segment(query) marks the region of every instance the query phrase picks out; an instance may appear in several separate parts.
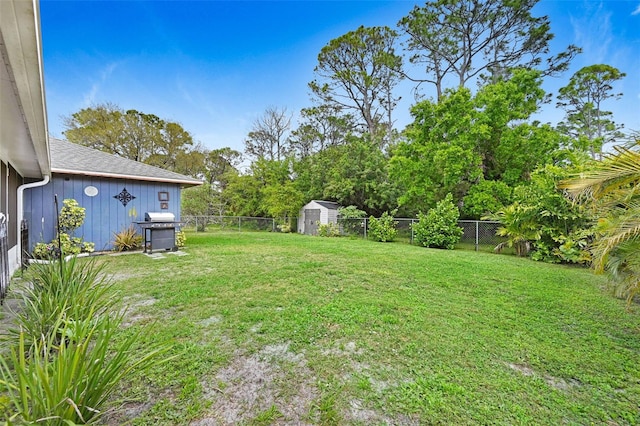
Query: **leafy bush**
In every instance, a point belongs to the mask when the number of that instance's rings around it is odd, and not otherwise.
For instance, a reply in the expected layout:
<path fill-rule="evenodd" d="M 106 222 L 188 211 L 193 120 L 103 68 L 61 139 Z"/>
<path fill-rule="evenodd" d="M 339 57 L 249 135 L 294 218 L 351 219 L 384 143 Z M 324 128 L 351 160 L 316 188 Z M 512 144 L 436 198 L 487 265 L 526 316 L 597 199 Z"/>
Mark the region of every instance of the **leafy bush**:
<path fill-rule="evenodd" d="M 72 234 L 74 230 L 82 226 L 85 218 L 85 208 L 79 206 L 76 200 L 72 199 L 63 199 L 63 207 L 60 212 L 59 219 L 61 233 Z"/>
<path fill-rule="evenodd" d="M 361 210 L 354 206 L 348 206 L 346 207 L 340 207 L 338 210 L 340 221 L 344 233 L 349 234 L 354 234 L 358 235 L 362 233 L 362 227 L 365 225 L 363 220 L 366 216 L 366 212 Z"/>
<path fill-rule="evenodd" d="M 93 252 L 95 248 L 95 244 L 90 242 L 84 242 L 82 238 L 72 236 L 75 229 L 81 226 L 85 218 L 85 209 L 79 206 L 75 200 L 71 199 L 65 199 L 59 215 L 60 233 L 51 242 L 47 243 L 41 242 L 36 244 L 32 253 L 32 256 L 37 259 L 54 259 L 62 256 L 73 255 L 81 253 L 89 253 Z"/>
<path fill-rule="evenodd" d="M 553 263 L 571 263 L 588 264 L 592 260 L 588 248 L 594 237 L 595 231 L 592 227 L 591 213 L 582 205 L 571 202 L 557 186 L 560 181 L 571 175 L 571 171 L 552 165 L 548 165 L 532 172 L 530 183 L 515 187 L 513 197 L 515 202 L 489 217 L 500 221 L 502 225 L 497 234 L 508 237 L 508 241 L 495 248 L 498 250 L 505 246 L 514 247 L 519 256 L 530 255 L 532 259 Z"/>
<path fill-rule="evenodd" d="M 369 236 L 376 241 L 381 242 L 389 242 L 393 241 L 397 234 L 396 226 L 398 222 L 394 221 L 393 214 L 389 214 L 389 212 L 384 212 L 382 216 L 378 219 L 371 216 L 369 220 L 368 231 Z"/>
<path fill-rule="evenodd" d="M 292 233 L 291 224 L 289 221 L 289 223 L 285 223 L 283 224 L 277 225 L 279 232 L 284 233 Z"/>
<path fill-rule="evenodd" d="M 114 234 L 114 246 L 117 251 L 129 251 L 138 249 L 141 247 L 143 238 L 142 236 L 138 234 L 132 223 L 128 228 Z"/>
<path fill-rule="evenodd" d="M 453 249 L 460 240 L 463 231 L 457 224 L 459 217 L 459 213 L 458 209 L 453 203 L 451 193 L 448 193 L 444 199 L 437 203 L 435 208 L 430 209 L 427 214 L 419 213 L 418 216 L 419 221 L 413 225 L 413 229 L 416 241 L 421 245 L 427 247 L 449 249 Z"/>
<path fill-rule="evenodd" d="M 335 223 L 331 222 L 327 224 L 320 224 L 318 228 L 318 236 L 325 237 L 338 237 L 341 235 L 339 226 Z"/>
<path fill-rule="evenodd" d="M 185 247 L 186 241 L 187 240 L 186 235 L 184 231 L 180 230 L 175 233 L 176 242 L 176 246 L 181 248 L 184 247 Z"/>
<path fill-rule="evenodd" d="M 499 252 L 506 247 L 514 248 L 517 256 L 524 257 L 528 255 L 534 242 L 540 239 L 541 233 L 539 227 L 539 223 L 536 219 L 537 211 L 531 206 L 516 202 L 504 208 L 490 218 L 500 221 L 501 227 L 497 230 L 496 235 L 500 236 L 507 237 L 507 241 L 501 243 L 496 246 L 495 251 Z"/>

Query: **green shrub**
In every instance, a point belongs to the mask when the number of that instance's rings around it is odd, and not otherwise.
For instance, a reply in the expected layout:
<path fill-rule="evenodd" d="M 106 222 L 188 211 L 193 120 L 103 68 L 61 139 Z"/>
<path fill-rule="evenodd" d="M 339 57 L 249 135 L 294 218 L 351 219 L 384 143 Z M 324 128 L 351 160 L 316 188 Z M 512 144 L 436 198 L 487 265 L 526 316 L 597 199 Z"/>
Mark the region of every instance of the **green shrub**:
<path fill-rule="evenodd" d="M 348 206 L 346 207 L 340 207 L 338 211 L 340 222 L 339 220 L 341 226 L 344 233 L 350 235 L 361 235 L 364 224 L 364 218 L 366 218 L 366 212 L 358 209 L 354 206 Z"/>
<path fill-rule="evenodd" d="M 187 238 L 186 239 L 186 235 L 184 231 L 180 230 L 175 233 L 176 242 L 176 246 L 180 248 L 185 247 Z"/>
<path fill-rule="evenodd" d="M 118 252 L 136 250 L 140 248 L 142 244 L 143 237 L 140 234 L 139 236 L 132 223 L 128 228 L 114 234 L 114 247 Z"/>
<path fill-rule="evenodd" d="M 384 212 L 382 216 L 378 219 L 371 216 L 369 220 L 368 231 L 369 236 L 374 240 L 380 242 L 389 242 L 393 241 L 397 234 L 396 226 L 398 222 L 394 221 L 393 214 L 389 214 L 389 212 Z"/>
<path fill-rule="evenodd" d="M 414 236 L 416 241 L 421 245 L 427 247 L 449 249 L 453 249 L 460 240 L 463 231 L 457 224 L 459 217 L 459 213 L 458 209 L 453 203 L 450 192 L 444 199 L 437 203 L 435 208 L 429 210 L 426 215 L 422 213 L 418 214 L 419 221 L 413 225 Z"/>
<path fill-rule="evenodd" d="M 20 333 L 18 347 L 13 347 L 8 362 L 0 357 L 0 381 L 9 399 L 3 414 L 7 423 L 28 424 L 42 423 L 47 424 L 80 424 L 95 423 L 103 412 L 103 408 L 120 381 L 134 370 L 145 371 L 159 362 L 158 357 L 169 349 L 167 345 L 141 349 L 137 344 L 144 330 L 131 334 L 118 343 L 113 341 L 121 326 L 123 313 L 113 316 L 105 315 L 95 320 L 67 321 L 62 314 L 57 317 L 54 325 L 66 339 L 58 340 L 52 336 L 29 337 L 24 331 Z"/>
<path fill-rule="evenodd" d="M 36 244 L 32 252 L 32 256 L 37 259 L 55 259 L 61 256 L 74 255 L 81 253 L 89 253 L 93 252 L 95 248 L 95 244 L 90 242 L 84 242 L 82 238 L 72 236 L 75 229 L 81 226 L 85 218 L 85 208 L 79 206 L 77 202 L 72 199 L 65 199 L 59 215 L 60 233 L 51 242 L 47 243 L 41 242 Z"/>
<path fill-rule="evenodd" d="M 325 237 L 339 237 L 341 234 L 339 226 L 335 223 L 331 222 L 327 224 L 320 224 L 318 228 L 318 236 Z"/>
<path fill-rule="evenodd" d="M 79 206 L 76 200 L 72 199 L 64 199 L 62 208 L 59 215 L 60 231 L 61 233 L 72 234 L 74 230 L 82 226 L 85 218 L 85 208 Z"/>
<path fill-rule="evenodd" d="M 278 225 L 277 224 L 278 231 L 282 233 L 290 233 L 292 232 L 291 225 L 290 223 L 286 223 Z"/>

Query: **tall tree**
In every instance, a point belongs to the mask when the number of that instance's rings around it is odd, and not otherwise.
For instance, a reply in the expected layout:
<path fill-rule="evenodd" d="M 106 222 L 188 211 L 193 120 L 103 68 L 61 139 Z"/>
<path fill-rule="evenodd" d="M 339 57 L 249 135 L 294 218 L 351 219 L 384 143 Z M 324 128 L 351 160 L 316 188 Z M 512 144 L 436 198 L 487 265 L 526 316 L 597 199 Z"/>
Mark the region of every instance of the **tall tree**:
<path fill-rule="evenodd" d="M 605 64 L 597 64 L 582 68 L 571 77 L 569 84 L 559 90 L 558 99 L 558 106 L 566 110 L 566 121 L 560 124 L 559 128 L 574 138 L 580 146 L 588 150 L 593 159 L 601 159 L 603 145 L 624 136 L 621 132 L 622 125 L 618 125 L 611 120 L 612 112 L 603 110 L 603 102 L 610 98 L 619 99 L 623 93 L 613 93 L 613 84 L 627 75 L 616 68 Z"/>
<path fill-rule="evenodd" d="M 303 193 L 306 200 L 319 198 L 336 201 L 345 206 L 351 205 L 376 216 L 396 207 L 398 194 L 397 188 L 389 178 L 388 163 L 388 157 L 380 148 L 378 143 L 371 141 L 369 135 L 359 137 L 350 135 L 346 144 L 329 147 L 296 163 L 294 167 L 295 173 L 295 185 Z"/>
<path fill-rule="evenodd" d="M 354 132 L 356 128 L 355 120 L 351 114 L 343 114 L 340 107 L 336 105 L 323 104 L 315 107 L 305 108 L 301 110 L 301 123 L 297 129 L 292 131 L 289 141 L 289 145 L 298 158 L 303 158 L 332 146 L 336 146 L 344 144 L 348 135 Z"/>
<path fill-rule="evenodd" d="M 165 121 L 155 115 L 132 110 L 125 111 L 113 104 L 102 104 L 92 107 L 83 109 L 73 114 L 65 119 L 66 130 L 64 134 L 69 141 L 114 154 L 133 160 L 176 171 L 183 166 L 178 164 L 178 159 L 191 151 L 193 146 L 193 139 L 190 133 L 177 123 Z"/>
<path fill-rule="evenodd" d="M 503 181 L 512 187 L 527 180 L 532 170 L 539 166 L 555 160 L 562 137 L 549 126 L 526 122 L 537 109 L 546 95 L 540 87 L 540 72 L 524 69 L 513 70 L 511 77 L 507 80 L 483 86 L 474 97 L 467 88 L 447 89 L 439 102 L 423 101 L 415 105 L 412 110 L 415 120 L 405 131 L 406 139 L 395 148 L 392 159 L 392 174 L 403 186 L 405 191 L 400 203 L 411 209 L 425 211 L 450 192 L 458 203 L 473 185 L 479 184 L 482 180 Z"/>
<path fill-rule="evenodd" d="M 125 130 L 125 125 L 123 119 L 124 111 L 114 104 L 106 103 L 92 107 L 82 109 L 65 118 L 64 122 L 66 129 L 63 133 L 69 141 L 84 145 L 92 148 L 122 156 L 126 158 L 130 158 L 127 154 L 129 142 L 126 137 Z"/>
<path fill-rule="evenodd" d="M 158 125 L 159 135 L 156 139 L 152 141 L 152 149 L 146 163 L 170 170 L 177 170 L 179 156 L 184 153 L 189 152 L 193 146 L 193 136 L 179 124 L 174 122 L 159 121 Z"/>
<path fill-rule="evenodd" d="M 291 124 L 292 115 L 287 112 L 286 108 L 280 109 L 276 107 L 270 107 L 265 110 L 263 115 L 255 120 L 246 140 L 245 141 L 245 153 L 257 159 L 265 158 L 264 159 L 281 161 L 287 154 L 288 148 L 286 143 Z"/>
<path fill-rule="evenodd" d="M 476 141 L 486 138 L 488 132 L 485 126 L 476 126 L 478 113 L 475 108 L 473 97 L 467 88 L 446 91 L 439 102 L 423 101 L 415 105 L 411 111 L 415 121 L 405 131 L 406 141 L 401 142 L 393 151 L 391 162 L 391 172 L 393 177 L 403 187 L 403 194 L 400 198 L 400 203 L 412 213 L 425 212 L 448 194 L 452 193 L 456 202 L 462 198 L 472 184 L 480 180 L 483 174 L 482 165 L 483 157 L 476 149 Z"/>
<path fill-rule="evenodd" d="M 398 100 L 393 94 L 393 90 L 401 78 L 399 72 L 402 62 L 401 57 L 395 53 L 397 33 L 388 27 L 361 27 L 330 41 L 321 51 L 318 56 L 318 65 L 314 68 L 317 78 L 309 84 L 312 94 L 324 104 L 333 105 L 348 111 L 355 111 L 365 130 L 375 137 L 381 131 L 389 133 L 393 125 L 391 114 Z"/>
<path fill-rule="evenodd" d="M 549 43 L 553 38 L 548 17 L 533 17 L 530 12 L 539 0 L 429 0 L 422 7 L 417 6 L 405 17 L 400 20 L 399 25 L 408 36 L 407 50 L 411 53 L 410 62 L 424 66 L 426 76 L 410 78 L 414 81 L 430 83 L 435 86 L 439 100 L 447 87 L 448 76 L 453 76 L 459 87 L 465 87 L 477 77 L 486 81 L 495 82 L 507 76 L 513 67 L 540 68 L 547 75 L 566 70 L 569 61 L 581 50 L 571 44 L 567 50 L 555 56 L 549 56 Z"/>
<path fill-rule="evenodd" d="M 217 149 L 215 149 L 208 152 L 204 161 L 205 169 L 205 176 L 209 184 L 221 191 L 224 191 L 230 179 L 229 175 L 232 174 L 237 175 L 238 173 L 237 167 L 239 166 L 242 160 L 242 154 L 238 151 L 232 149 L 228 147 Z"/>

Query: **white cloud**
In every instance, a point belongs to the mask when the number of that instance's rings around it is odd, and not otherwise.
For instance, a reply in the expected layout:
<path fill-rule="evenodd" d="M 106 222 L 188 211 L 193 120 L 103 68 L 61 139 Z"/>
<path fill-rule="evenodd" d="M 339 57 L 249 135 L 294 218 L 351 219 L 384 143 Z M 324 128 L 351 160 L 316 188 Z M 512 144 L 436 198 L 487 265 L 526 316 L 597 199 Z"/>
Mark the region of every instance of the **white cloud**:
<path fill-rule="evenodd" d="M 609 56 L 611 44 L 613 40 L 611 20 L 612 12 L 606 9 L 604 2 L 594 3 L 583 1 L 584 6 L 582 16 L 570 18 L 574 33 L 574 40 L 575 44 L 583 48 L 583 59 L 590 63 L 604 63 Z"/>
<path fill-rule="evenodd" d="M 97 79 L 93 82 L 89 91 L 83 95 L 83 103 L 84 107 L 90 107 L 95 103 L 97 95 L 104 84 L 113 73 L 119 64 L 117 62 L 113 62 L 108 64 L 104 69 L 100 71 Z"/>
<path fill-rule="evenodd" d="M 636 15 L 640 15 L 640 3 L 632 13 L 631 15 L 635 16 Z"/>

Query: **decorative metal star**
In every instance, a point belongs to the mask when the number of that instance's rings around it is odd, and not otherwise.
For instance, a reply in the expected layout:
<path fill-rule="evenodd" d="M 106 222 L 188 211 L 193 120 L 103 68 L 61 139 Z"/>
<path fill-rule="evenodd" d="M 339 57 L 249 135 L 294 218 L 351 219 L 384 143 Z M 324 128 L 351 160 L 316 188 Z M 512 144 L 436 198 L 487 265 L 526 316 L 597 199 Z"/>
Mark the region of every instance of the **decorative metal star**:
<path fill-rule="evenodd" d="M 136 197 L 130 194 L 126 189 L 127 188 L 123 188 L 123 190 L 118 194 L 113 197 L 117 199 L 125 206 L 131 201 L 136 198 Z"/>

